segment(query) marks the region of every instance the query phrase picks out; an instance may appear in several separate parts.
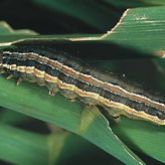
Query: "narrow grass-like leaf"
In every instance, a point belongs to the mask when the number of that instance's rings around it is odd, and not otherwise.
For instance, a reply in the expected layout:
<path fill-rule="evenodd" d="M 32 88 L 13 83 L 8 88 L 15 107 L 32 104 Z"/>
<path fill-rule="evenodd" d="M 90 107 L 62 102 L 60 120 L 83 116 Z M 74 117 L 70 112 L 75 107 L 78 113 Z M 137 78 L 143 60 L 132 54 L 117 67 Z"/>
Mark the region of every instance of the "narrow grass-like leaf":
<path fill-rule="evenodd" d="M 14 112 L 15 111 L 11 111 L 7 109 L 1 108 L 2 109 L 0 113 L 0 124 L 12 124 L 10 125 L 14 124 L 18 124 L 22 122 L 23 121 L 29 120 L 28 119 L 28 117 L 22 114 Z"/>
<path fill-rule="evenodd" d="M 123 8 L 128 7 L 126 8 L 130 7 L 128 8 L 132 7 L 136 7 L 149 6 L 161 5 L 165 5 L 165 4 L 164 0 L 142 0 L 144 1 L 138 0 L 132 0 L 134 1 L 130 0 L 103 0 L 103 1 L 115 6 L 118 7 L 122 8 L 123 6 Z"/>
<path fill-rule="evenodd" d="M 156 53 L 158 51 L 163 51 L 164 49 L 165 39 L 164 41 L 165 33 L 165 7 L 155 7 L 151 8 L 145 8 L 129 9 L 125 12 L 120 20 L 116 26 L 103 37 L 105 40 L 114 42 L 120 45 L 122 45 L 140 50 L 147 52 L 152 52 Z"/>
<path fill-rule="evenodd" d="M 33 164 L 48 164 L 48 152 L 47 141 L 46 136 L 36 134 L 27 132 L 16 128 L 5 125 L 0 125 L 0 158 L 6 161 L 13 162 L 11 163 L 18 164 L 26 165 Z"/>
<path fill-rule="evenodd" d="M 23 84 L 18 87 L 11 81 L 6 82 L 6 80 L 0 77 L 0 105 L 24 114 L 28 115 L 46 122 L 52 123 L 60 127 L 72 132 L 79 134 L 104 150 L 109 153 L 116 157 L 122 161 L 128 164 L 139 164 L 140 160 L 136 160 L 136 156 L 128 150 L 126 146 L 120 142 L 120 141 L 113 133 L 108 126 L 104 119 L 98 114 L 96 110 L 92 113 L 88 110 L 88 116 L 84 118 L 83 115 L 82 109 L 78 103 L 73 104 L 66 100 L 66 99 L 59 95 L 55 97 L 48 96 L 47 92 L 43 89 L 40 88 L 33 84 L 26 84 L 28 85 Z M 90 119 L 89 121 L 86 119 Z"/>
<path fill-rule="evenodd" d="M 15 34 L 20 35 L 22 35 L 20 34 L 25 35 L 25 34 L 28 35 L 36 35 L 37 33 L 33 31 L 28 29 L 14 30 L 13 31 L 12 27 L 9 27 L 11 26 L 4 21 L 0 21 L 0 35 L 10 35 L 8 34 L 13 35 L 11 34 L 17 35 Z"/>
<path fill-rule="evenodd" d="M 165 17 L 165 7 L 154 7 L 150 8 L 144 8 L 130 9 L 124 12 L 124 13 L 122 17 L 116 26 L 105 34 L 96 36 L 89 35 L 84 37 L 76 35 L 74 39 L 74 35 L 70 36 L 71 37 L 64 35 L 37 35 L 33 36 L 29 35 L 22 35 L 2 36 L 1 34 L 0 41 L 1 41 L 0 45 L 4 45 L 3 43 L 10 45 L 12 41 L 13 42 L 20 42 L 22 43 L 28 41 L 40 41 L 42 40 L 54 42 L 58 40 L 63 41 L 64 41 L 68 40 L 73 42 L 73 43 L 89 41 L 96 41 L 94 42 L 100 41 L 108 44 L 109 43 L 115 43 L 121 46 L 122 46 L 140 51 L 147 53 L 151 53 L 156 55 L 158 56 L 162 56 L 159 52 L 164 52 L 164 48 L 165 40 L 164 42 L 165 34 L 165 21 L 164 23 Z"/>
<path fill-rule="evenodd" d="M 117 125 L 114 125 L 113 129 L 118 136 L 128 144 L 132 144 L 131 148 L 140 151 L 149 155 L 152 155 L 152 157 L 164 163 L 165 163 L 165 151 L 164 147 L 165 131 L 165 127 L 161 126 L 152 125 L 152 126 L 148 123 L 146 123 L 142 121 L 132 121 L 125 118 L 124 117 L 121 121 L 121 123 Z"/>
<path fill-rule="evenodd" d="M 0 88 L 0 105 L 2 106 L 25 114 L 57 125 L 68 130 L 79 134 L 90 141 L 127 164 L 137 164 L 141 160 L 135 159 L 134 155 L 124 146 L 108 127 L 104 119 L 95 111 L 91 115 L 89 111 L 82 111 L 79 102 L 75 103 L 70 103 L 64 98 L 59 95 L 53 98 L 48 96 L 44 90 L 34 85 L 22 85 L 16 88 L 12 82 L 7 82 L 2 77 L 0 80 L 1 87 Z M 164 7 L 157 7 L 153 8 L 132 9 L 126 11 L 118 24 L 108 33 L 102 36 L 91 37 L 91 35 L 85 37 L 79 36 L 73 36 L 69 37 L 64 35 L 62 36 L 33 36 L 24 35 L 0 36 L 2 46 L 6 40 L 6 45 L 10 45 L 12 41 L 18 41 L 20 38 L 22 43 L 26 41 L 40 41 L 42 40 L 54 42 L 61 40 L 61 42 L 68 40 L 74 44 L 87 42 L 90 41 L 98 42 L 102 41 L 108 44 L 112 42 L 119 44 L 119 45 L 148 53 L 156 53 L 164 50 L 164 14 Z M 140 130 L 141 125 L 137 125 L 136 129 L 141 138 L 132 135 L 137 132 L 135 132 L 126 127 L 124 129 L 128 130 L 128 135 L 133 139 L 132 142 L 137 144 L 133 146 L 140 146 L 140 150 L 155 158 L 164 162 L 163 156 L 158 152 L 153 150 L 151 153 L 148 149 L 150 144 L 149 142 L 145 148 L 143 138 L 149 138 L 151 143 L 155 137 L 149 135 L 151 133 L 143 134 L 144 130 Z M 164 145 L 164 142 L 161 137 L 164 137 L 164 132 L 162 131 L 160 139 L 160 144 L 156 143 L 154 145 Z M 120 148 L 121 152 L 117 152 L 114 148 Z M 155 132 L 161 131 L 156 127 L 154 127 Z M 147 127 L 153 127 L 150 123 L 146 128 L 147 133 Z M 130 122 L 126 121 L 126 125 Z M 101 136 L 100 138 L 95 135 Z M 41 102 L 41 105 L 37 104 Z M 129 121 L 132 123 L 137 123 Z"/>
<path fill-rule="evenodd" d="M 103 3 L 91 0 L 83 0 L 85 1 L 77 0 L 76 2 L 73 0 L 62 0 L 58 1 L 50 0 L 33 0 L 33 2 L 37 3 L 37 4 L 48 8 L 54 11 L 58 11 L 64 14 L 77 19 L 100 31 L 106 31 L 108 27 L 112 26 L 114 22 L 114 20 L 118 18 L 120 16 L 120 12 L 116 10 L 112 9 L 108 6 L 107 6 Z"/>

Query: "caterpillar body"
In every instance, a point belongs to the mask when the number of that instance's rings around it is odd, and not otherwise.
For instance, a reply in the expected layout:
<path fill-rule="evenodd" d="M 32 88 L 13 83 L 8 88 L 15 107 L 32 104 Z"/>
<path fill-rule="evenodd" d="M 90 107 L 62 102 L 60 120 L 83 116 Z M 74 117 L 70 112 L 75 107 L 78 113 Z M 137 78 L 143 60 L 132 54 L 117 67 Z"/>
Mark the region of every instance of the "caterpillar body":
<path fill-rule="evenodd" d="M 11 74 L 16 77 L 31 82 L 36 82 L 42 86 L 47 86 L 50 94 L 52 95 L 59 91 L 66 97 L 71 100 L 74 100 L 78 97 L 85 103 L 89 105 L 97 105 L 101 106 L 108 111 L 109 114 L 115 117 L 122 115 L 126 116 L 130 118 L 145 120 L 160 125 L 165 125 L 165 103 L 159 100 L 159 98 L 155 98 L 149 95 L 145 95 L 145 92 L 142 90 L 134 88 L 128 85 L 124 82 L 113 77 L 113 75 L 107 74 L 99 71 L 90 67 L 86 64 L 76 59 L 76 60 L 67 53 L 63 52 L 53 51 L 49 49 L 31 47 L 27 47 L 21 48 L 18 47 L 17 49 L 13 49 L 5 50 L 0 51 L 0 69 L 6 72 Z"/>

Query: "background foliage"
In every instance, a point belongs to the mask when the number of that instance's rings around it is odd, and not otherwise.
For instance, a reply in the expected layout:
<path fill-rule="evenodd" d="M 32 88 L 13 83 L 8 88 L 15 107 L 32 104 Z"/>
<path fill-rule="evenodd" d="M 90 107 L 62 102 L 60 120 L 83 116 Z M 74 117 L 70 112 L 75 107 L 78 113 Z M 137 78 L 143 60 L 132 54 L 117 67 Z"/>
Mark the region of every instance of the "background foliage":
<path fill-rule="evenodd" d="M 91 65 L 101 70 L 112 71 L 119 75 L 125 74 L 126 78 L 141 84 L 146 88 L 151 88 L 164 93 L 165 63 L 162 57 L 165 51 L 164 45 L 165 45 L 165 9 L 163 0 L 151 1 L 147 0 L 143 1 L 120 0 L 114 1 L 104 0 L 100 1 L 90 0 L 55 0 L 35 0 L 31 1 L 19 0 L 17 1 L 11 0 L 0 1 L 0 20 L 4 20 L 0 23 L 0 43 L 1 49 L 15 45 L 25 44 L 30 45 L 39 44 L 44 45 L 68 52 L 74 56 L 81 58 Z M 44 87 L 39 87 L 35 84 L 23 83 L 18 87 L 15 84 L 15 80 L 8 81 L 1 75 L 0 82 L 0 103 L 1 107 L 0 116 L 0 157 L 3 162 L 9 162 L 19 164 L 75 164 L 75 162 L 90 164 L 108 164 L 112 163 L 119 164 L 143 164 L 144 162 L 148 164 L 161 164 L 165 162 L 164 147 L 165 131 L 164 127 L 155 125 L 142 121 L 136 121 L 124 118 L 118 123 L 113 123 L 110 119 L 110 124 L 104 116 L 96 109 L 83 109 L 80 102 L 71 103 L 58 93 L 55 97 L 48 96 L 47 91 Z M 7 22 L 16 30 L 14 30 L 5 22 Z M 27 28 L 32 30 L 18 30 Z M 128 8 L 132 9 L 125 11 Z"/>

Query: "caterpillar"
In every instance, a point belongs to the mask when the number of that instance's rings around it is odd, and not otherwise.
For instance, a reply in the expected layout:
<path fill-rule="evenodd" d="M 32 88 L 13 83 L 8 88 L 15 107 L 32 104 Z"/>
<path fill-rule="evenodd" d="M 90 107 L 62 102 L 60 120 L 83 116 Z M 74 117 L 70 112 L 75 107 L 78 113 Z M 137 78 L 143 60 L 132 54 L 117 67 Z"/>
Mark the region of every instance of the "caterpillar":
<path fill-rule="evenodd" d="M 116 78 L 110 74 L 104 73 L 98 70 L 92 68 L 85 63 L 78 59 L 76 59 L 69 55 L 68 53 L 45 48 L 44 47 L 26 46 L 18 47 L 14 49 L 4 49 L 0 51 L 0 69 L 8 73 L 15 77 L 19 78 L 19 80 L 25 80 L 31 82 L 37 82 L 41 86 L 45 86 L 49 89 L 49 94 L 52 95 L 59 91 L 67 98 L 73 101 L 78 97 L 83 102 L 88 105 L 100 106 L 107 110 L 110 115 L 116 118 L 122 115 L 130 118 L 144 120 L 149 121 L 155 124 L 160 125 L 165 125 L 165 102 L 159 100 L 159 98 L 146 94 L 142 89 L 138 89 Z"/>

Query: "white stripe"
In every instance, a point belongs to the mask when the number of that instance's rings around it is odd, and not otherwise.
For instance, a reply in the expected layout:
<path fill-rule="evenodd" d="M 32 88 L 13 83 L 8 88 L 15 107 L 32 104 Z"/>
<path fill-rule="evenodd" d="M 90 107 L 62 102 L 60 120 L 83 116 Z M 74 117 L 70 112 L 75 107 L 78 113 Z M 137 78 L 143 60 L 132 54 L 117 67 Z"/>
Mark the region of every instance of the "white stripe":
<path fill-rule="evenodd" d="M 16 53 L 23 56 L 25 55 L 32 54 L 35 56 L 38 56 L 39 58 L 43 58 L 47 60 L 52 62 L 56 62 L 59 65 L 65 68 L 66 69 L 71 71 L 75 73 L 76 74 L 83 76 L 84 76 L 93 80 L 102 84 L 102 85 L 106 84 L 107 85 L 111 88 L 111 87 L 114 88 L 118 89 L 129 96 L 133 96 L 138 97 L 144 99 L 144 101 L 147 101 L 151 103 L 162 107 L 161 110 L 164 111 L 165 111 L 165 104 L 157 102 L 157 101 L 152 100 L 149 98 L 148 98 L 145 96 L 130 92 L 126 90 L 118 85 L 114 85 L 111 83 L 105 82 L 98 79 L 90 75 L 85 74 L 77 71 L 72 68 L 65 65 L 56 60 L 49 59 L 48 57 L 42 56 L 36 53 L 32 52 L 25 53 L 15 52 L 5 51 L 2 53 L 7 53 L 11 55 L 13 54 L 11 53 Z M 150 104 L 149 106 L 151 106 Z"/>

